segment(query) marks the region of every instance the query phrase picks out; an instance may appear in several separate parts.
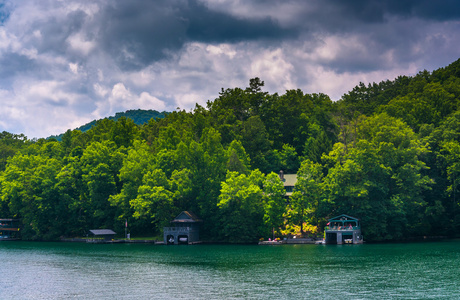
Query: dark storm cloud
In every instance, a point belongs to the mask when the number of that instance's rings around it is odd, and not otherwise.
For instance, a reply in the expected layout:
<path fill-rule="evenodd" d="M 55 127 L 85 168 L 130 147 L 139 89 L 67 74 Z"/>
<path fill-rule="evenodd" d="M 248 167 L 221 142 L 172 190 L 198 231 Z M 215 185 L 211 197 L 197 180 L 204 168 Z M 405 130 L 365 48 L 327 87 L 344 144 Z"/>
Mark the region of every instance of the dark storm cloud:
<path fill-rule="evenodd" d="M 0 56 L 0 78 L 2 79 L 0 82 L 0 86 L 7 84 L 6 80 L 8 80 L 15 77 L 16 75 L 38 71 L 38 65 L 34 60 L 22 55 L 15 53 L 6 53 Z"/>
<path fill-rule="evenodd" d="M 366 26 L 373 25 L 385 26 L 395 20 L 414 20 L 430 22 L 440 22 L 452 20 L 460 20 L 460 1 L 456 0 L 442 0 L 438 1 L 426 0 L 352 0 L 348 1 L 338 0 L 310 1 L 294 0 L 287 3 L 296 3 L 299 12 L 292 21 L 292 25 L 302 29 L 304 33 L 321 34 L 329 34 L 361 32 L 373 29 Z M 418 28 L 411 28 L 416 31 Z M 395 34 L 391 32 L 387 34 Z"/>
<path fill-rule="evenodd" d="M 237 18 L 233 16 L 219 12 L 211 11 L 201 4 L 191 1 L 187 15 L 189 16 L 187 34 L 188 39 L 204 42 L 216 43 L 227 42 L 236 42 L 248 40 L 254 40 L 263 39 L 274 40 L 291 38 L 295 38 L 298 34 L 297 29 L 293 28 L 287 29 L 282 27 L 272 18 L 267 17 L 262 19 L 249 19 Z"/>
<path fill-rule="evenodd" d="M 39 42 L 35 44 L 37 48 L 40 52 L 48 52 L 61 54 L 65 53 L 68 47 L 68 43 L 67 40 L 69 36 L 81 30 L 85 22 L 87 15 L 82 11 L 75 11 L 65 15 L 65 20 L 54 18 L 48 19 L 45 21 L 40 20 L 40 24 L 36 24 L 36 28 L 40 29 L 42 38 Z"/>
<path fill-rule="evenodd" d="M 346 49 L 334 59 L 322 63 L 340 72 L 350 71 L 349 68 L 366 71 L 380 68 L 386 64 L 377 58 L 383 56 L 388 49 L 393 48 L 396 60 L 403 59 L 413 46 L 411 42 L 419 39 L 423 32 L 423 27 L 399 28 L 390 23 L 410 19 L 439 21 L 459 18 L 460 12 L 458 1 L 451 0 L 435 1 L 421 0 L 355 0 L 351 1 L 335 0 L 318 1 L 288 0 L 283 2 L 254 0 L 243 3 L 251 9 L 244 14 L 232 13 L 225 10 L 225 6 L 220 9 L 214 9 L 205 2 L 197 0 L 166 0 L 150 1 L 138 0 L 130 1 L 119 0 L 107 2 L 91 20 L 82 10 L 72 12 L 63 19 L 48 19 L 45 23 L 36 25 L 41 30 L 43 38 L 36 46 L 40 52 L 64 53 L 74 61 L 82 61 L 76 52 L 69 51 L 68 37 L 80 31 L 84 38 L 99 44 L 99 49 L 110 55 L 121 69 L 126 71 L 139 70 L 156 61 L 173 57 L 189 42 L 201 42 L 210 44 L 248 42 L 261 42 L 267 46 L 276 46 L 285 41 L 302 40 L 312 43 L 329 35 L 360 35 L 358 42 L 365 44 L 367 51 L 357 51 Z M 275 11 L 286 5 L 296 5 L 299 11 L 291 12 Z M 265 16 L 258 15 L 258 11 L 267 11 Z M 372 64 L 372 56 L 377 57 Z M 290 21 L 282 23 L 281 19 Z M 407 42 L 401 44 L 401 39 Z"/>
<path fill-rule="evenodd" d="M 101 20 L 102 42 L 103 48 L 112 55 L 122 68 L 141 68 L 153 61 L 157 59 L 164 58 L 168 51 L 175 51 L 181 48 L 185 40 L 185 21 L 180 19 L 177 13 L 177 8 L 172 5 L 178 1 L 159 1 L 155 2 L 135 1 L 120 1 L 116 3 L 113 3 L 103 11 Z"/>
<path fill-rule="evenodd" d="M 460 0 L 165 0 L 20 0 L 0 0 L 0 129 L 33 136 L 45 136 L 76 127 L 95 118 L 108 116 L 123 110 L 140 108 L 173 110 L 177 107 L 190 108 L 216 96 L 221 88 L 244 87 L 250 78 L 259 77 L 265 81 L 267 90 L 272 93 L 299 88 L 308 92 L 323 92 L 337 99 L 360 81 L 368 82 L 392 79 L 399 75 L 410 75 L 422 69 L 432 70 L 449 64 L 460 56 Z"/>
<path fill-rule="evenodd" d="M 431 32 L 426 28 L 432 28 L 436 23 L 440 24 L 445 21 L 454 20 L 460 20 L 460 2 L 451 0 L 436 1 L 426 0 L 390 0 L 386 1 L 372 0 L 356 0 L 352 1 L 330 0 L 321 2 L 321 5 L 313 6 L 306 4 L 304 18 L 307 22 L 301 22 L 299 17 L 295 25 L 310 30 L 308 34 L 303 36 L 308 39 L 311 34 L 320 41 L 331 35 L 342 40 L 342 44 L 334 46 L 341 48 L 334 57 L 318 60 L 325 67 L 339 73 L 348 72 L 367 72 L 394 68 L 395 65 L 405 66 L 434 49 L 419 46 L 433 38 L 428 35 L 438 34 L 436 38 L 440 46 L 449 44 L 449 32 Z"/>
<path fill-rule="evenodd" d="M 455 0 L 440 0 L 436 1 L 428 0 L 407 0 L 403 1 L 399 0 L 392 0 L 387 3 L 386 7 L 390 13 L 403 16 L 411 17 L 415 17 L 423 19 L 431 20 L 444 21 L 460 18 L 460 6 L 459 1 Z"/>
<path fill-rule="evenodd" d="M 336 13 L 340 12 L 341 18 L 347 18 L 357 20 L 364 22 L 381 22 L 385 21 L 385 16 L 392 15 L 406 18 L 413 17 L 430 20 L 439 20 L 437 21 L 456 19 L 460 17 L 460 5 L 458 0 L 440 0 L 436 1 L 430 0 L 389 0 L 385 1 L 373 0 L 355 0 L 349 1 L 335 0 L 325 1 L 328 6 L 336 8 Z"/>
<path fill-rule="evenodd" d="M 115 57 L 120 66 L 126 69 L 141 68 L 154 61 L 165 58 L 170 54 L 181 49 L 184 43 L 196 41 L 210 43 L 233 42 L 267 39 L 280 39 L 295 36 L 297 30 L 293 28 L 288 30 L 282 28 L 272 19 L 267 17 L 261 20 L 253 20 L 245 18 L 239 18 L 221 12 L 213 11 L 198 1 L 157 1 L 153 2 L 139 1 L 120 1 L 107 7 L 102 14 L 101 22 L 103 47 Z"/>

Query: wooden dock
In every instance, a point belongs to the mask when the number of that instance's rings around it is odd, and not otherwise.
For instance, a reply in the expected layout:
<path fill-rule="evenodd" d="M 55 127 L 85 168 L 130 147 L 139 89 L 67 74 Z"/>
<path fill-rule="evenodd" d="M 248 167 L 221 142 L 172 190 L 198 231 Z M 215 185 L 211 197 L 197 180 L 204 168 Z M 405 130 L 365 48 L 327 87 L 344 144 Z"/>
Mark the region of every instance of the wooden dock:
<path fill-rule="evenodd" d="M 274 241 L 261 241 L 257 244 L 262 245 L 279 245 L 286 244 L 286 241 L 284 240 L 276 241 L 276 240 Z"/>

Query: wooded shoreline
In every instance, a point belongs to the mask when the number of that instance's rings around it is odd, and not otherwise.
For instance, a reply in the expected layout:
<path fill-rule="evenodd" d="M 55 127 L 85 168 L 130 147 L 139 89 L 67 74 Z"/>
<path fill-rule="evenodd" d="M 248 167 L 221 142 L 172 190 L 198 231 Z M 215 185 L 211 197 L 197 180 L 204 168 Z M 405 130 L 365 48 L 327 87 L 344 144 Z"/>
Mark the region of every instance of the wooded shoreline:
<path fill-rule="evenodd" d="M 255 243 L 261 238 L 283 238 L 289 235 L 321 237 L 327 220 L 335 215 L 348 214 L 361 219 L 363 235 L 368 242 L 403 240 L 419 236 L 440 236 L 455 237 L 460 235 L 460 194 L 458 177 L 460 172 L 460 59 L 448 66 L 431 72 L 423 71 L 412 77 L 404 76 L 366 86 L 361 83 L 335 103 L 325 94 L 308 94 L 298 90 L 290 90 L 281 95 L 263 92 L 264 82 L 258 78 L 251 79 L 247 88 L 223 88 L 218 97 L 204 107 L 197 105 L 192 111 L 178 110 L 139 126 L 129 118 L 99 120 L 89 131 L 68 130 L 59 141 L 52 139 L 29 140 L 22 134 L 0 133 L 0 217 L 21 219 L 21 237 L 25 240 L 57 240 L 62 236 L 84 236 L 90 228 L 112 228 L 117 232 L 123 232 L 127 223 L 133 235 L 161 235 L 163 229 L 180 211 L 194 211 L 203 221 L 200 235 L 205 239 L 228 243 Z M 286 174 L 297 174 L 297 182 L 288 199 L 279 175 L 280 169 Z"/>

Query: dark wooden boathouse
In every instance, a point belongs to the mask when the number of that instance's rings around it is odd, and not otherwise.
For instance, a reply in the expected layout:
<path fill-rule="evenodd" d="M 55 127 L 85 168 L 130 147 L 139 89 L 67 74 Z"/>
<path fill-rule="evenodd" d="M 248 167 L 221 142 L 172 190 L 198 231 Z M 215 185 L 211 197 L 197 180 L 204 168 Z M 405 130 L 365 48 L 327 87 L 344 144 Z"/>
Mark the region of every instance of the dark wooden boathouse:
<path fill-rule="evenodd" d="M 19 234 L 20 226 L 19 228 L 20 220 L 18 219 L 0 219 L 0 241 L 3 240 L 14 240 L 19 239 Z"/>
<path fill-rule="evenodd" d="M 164 227 L 163 231 L 164 233 L 164 244 L 172 244 L 176 245 L 181 244 L 193 244 L 199 242 L 199 225 L 202 221 L 194 213 L 187 211 L 183 211 L 173 220 L 170 222 L 175 226 L 171 227 Z"/>
<path fill-rule="evenodd" d="M 359 244 L 363 243 L 363 238 L 361 232 L 361 227 L 360 220 L 354 217 L 343 214 L 328 220 L 328 223 L 325 229 L 325 244 Z"/>

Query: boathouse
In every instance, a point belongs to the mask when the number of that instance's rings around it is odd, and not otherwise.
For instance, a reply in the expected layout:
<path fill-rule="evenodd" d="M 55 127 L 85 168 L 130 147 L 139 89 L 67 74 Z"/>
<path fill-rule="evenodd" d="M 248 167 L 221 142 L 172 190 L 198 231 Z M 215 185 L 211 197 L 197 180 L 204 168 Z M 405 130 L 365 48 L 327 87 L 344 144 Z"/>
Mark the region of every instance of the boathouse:
<path fill-rule="evenodd" d="M 94 229 L 89 231 L 91 236 L 92 236 L 92 239 L 86 240 L 89 242 L 105 242 L 112 241 L 117 233 L 110 229 Z"/>
<path fill-rule="evenodd" d="M 363 243 L 360 220 L 354 217 L 343 214 L 342 215 L 329 219 L 327 225 L 325 229 L 325 244 L 359 244 Z"/>
<path fill-rule="evenodd" d="M 12 240 L 19 239 L 19 226 L 20 220 L 18 219 L 0 219 L 0 240 Z"/>
<path fill-rule="evenodd" d="M 202 220 L 197 217 L 194 213 L 187 211 L 183 211 L 173 220 L 170 222 L 175 226 L 169 227 L 164 227 L 163 231 L 164 233 L 164 244 L 193 244 L 199 242 L 199 226 Z"/>

